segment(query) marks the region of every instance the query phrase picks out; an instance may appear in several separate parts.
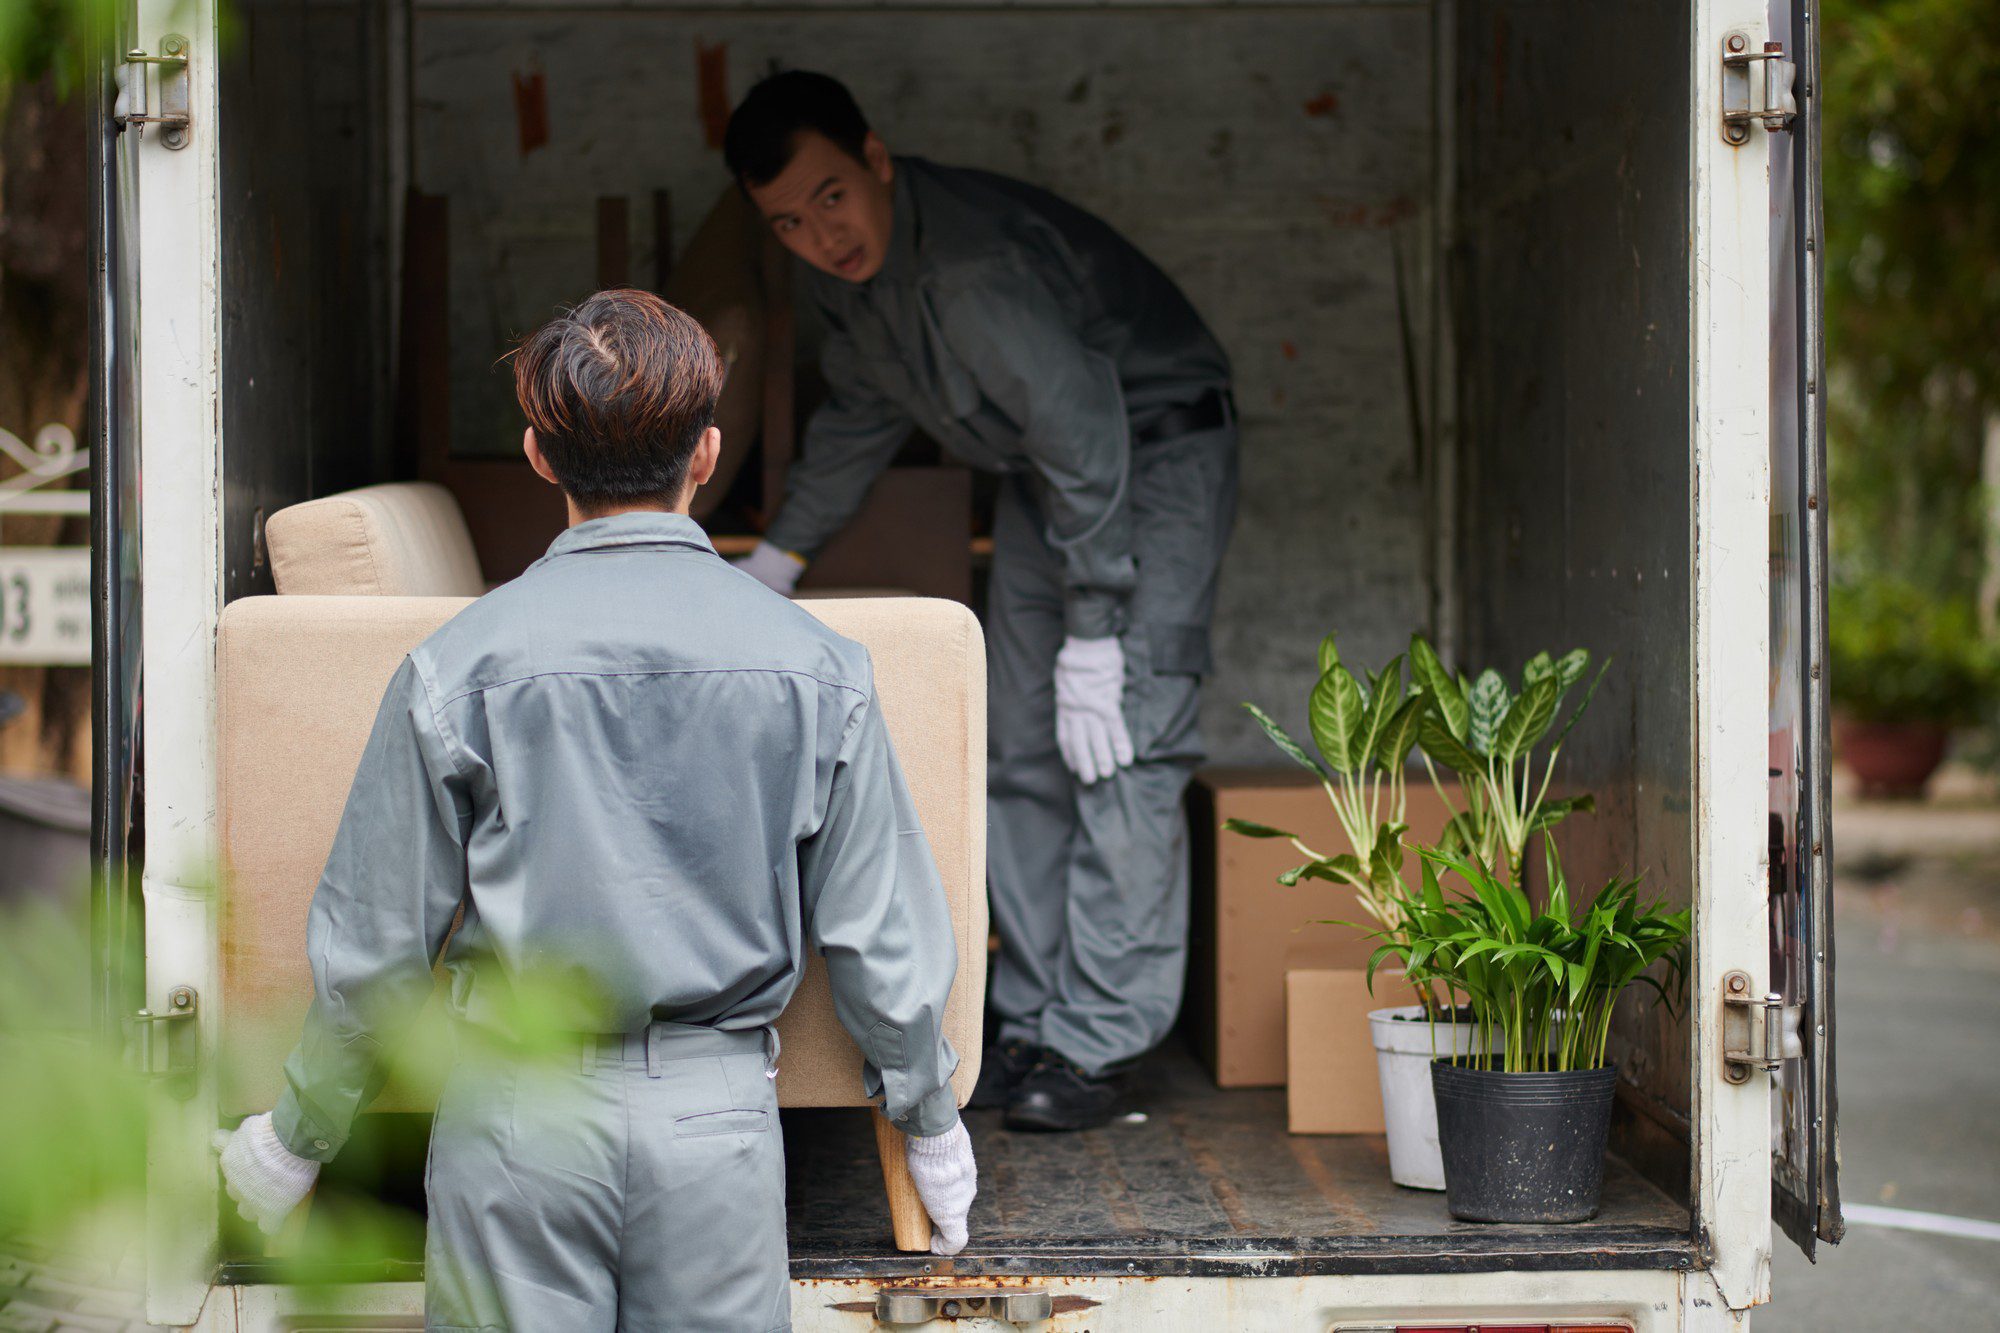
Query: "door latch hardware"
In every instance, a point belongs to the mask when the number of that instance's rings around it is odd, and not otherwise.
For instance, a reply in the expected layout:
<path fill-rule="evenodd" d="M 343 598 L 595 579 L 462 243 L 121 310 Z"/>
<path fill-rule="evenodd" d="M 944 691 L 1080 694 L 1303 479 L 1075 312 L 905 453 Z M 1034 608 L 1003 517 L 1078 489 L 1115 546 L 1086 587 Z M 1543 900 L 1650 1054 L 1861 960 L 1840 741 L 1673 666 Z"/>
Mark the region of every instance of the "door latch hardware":
<path fill-rule="evenodd" d="M 1722 1053 L 1725 1080 L 1732 1084 L 1744 1084 L 1755 1070 L 1776 1073 L 1786 1060 L 1803 1056 L 1801 1032 L 1802 1012 L 1799 1006 L 1785 1004 L 1783 996 L 1774 992 L 1758 997 L 1753 994 L 1748 973 L 1734 969 L 1723 976 Z"/>
<path fill-rule="evenodd" d="M 158 1012 L 142 1008 L 134 1016 L 137 1029 L 140 1071 L 145 1075 L 169 1081 L 169 1089 L 178 1099 L 185 1100 L 192 1096 L 199 1048 L 198 1043 L 198 997 L 193 987 L 177 986 L 168 993 L 168 1009 Z"/>
<path fill-rule="evenodd" d="M 1761 123 L 1767 131 L 1788 130 L 1798 113 L 1793 91 L 1796 77 L 1796 63 L 1785 58 L 1784 43 L 1773 41 L 1762 42 L 1762 49 L 1753 51 L 1751 35 L 1740 29 L 1729 32 L 1724 39 L 1721 92 L 1723 139 L 1734 147 L 1749 141 L 1752 122 Z M 1760 96 L 1752 101 L 1752 66 L 1762 67 Z"/>
<path fill-rule="evenodd" d="M 885 1288 L 877 1293 L 875 1316 L 880 1324 L 921 1324 L 931 1320 L 976 1317 L 1012 1323 L 1028 1323 L 1050 1319 L 1055 1311 L 1052 1297 L 1046 1291 L 991 1288 Z"/>
<path fill-rule="evenodd" d="M 168 149 L 182 149 L 190 142 L 192 122 L 189 68 L 190 46 L 187 37 L 170 33 L 160 42 L 160 56 L 133 49 L 113 72 L 118 90 L 112 116 L 121 129 L 134 126 L 142 137 L 147 123 L 162 126 L 162 142 Z M 160 108 L 157 114 L 152 111 L 147 66 L 156 66 Z"/>

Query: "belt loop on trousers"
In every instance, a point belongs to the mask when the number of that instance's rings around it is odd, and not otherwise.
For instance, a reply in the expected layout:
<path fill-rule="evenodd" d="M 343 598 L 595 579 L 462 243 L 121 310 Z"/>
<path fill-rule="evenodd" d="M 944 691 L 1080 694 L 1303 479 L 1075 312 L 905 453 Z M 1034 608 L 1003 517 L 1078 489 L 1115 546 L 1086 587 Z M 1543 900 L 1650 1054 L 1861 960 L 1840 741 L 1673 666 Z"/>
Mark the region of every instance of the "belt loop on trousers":
<path fill-rule="evenodd" d="M 578 1044 L 580 1059 L 580 1073 L 586 1077 L 594 1077 L 597 1052 L 597 1037 L 586 1033 Z"/>
<path fill-rule="evenodd" d="M 773 1025 L 765 1027 L 766 1065 L 766 1078 L 775 1080 L 778 1074 L 781 1043 L 777 1029 Z"/>
<path fill-rule="evenodd" d="M 664 1035 L 658 1024 L 648 1026 L 645 1033 L 646 1051 L 646 1070 L 648 1077 L 656 1079 L 662 1077 L 660 1052 L 661 1040 Z"/>

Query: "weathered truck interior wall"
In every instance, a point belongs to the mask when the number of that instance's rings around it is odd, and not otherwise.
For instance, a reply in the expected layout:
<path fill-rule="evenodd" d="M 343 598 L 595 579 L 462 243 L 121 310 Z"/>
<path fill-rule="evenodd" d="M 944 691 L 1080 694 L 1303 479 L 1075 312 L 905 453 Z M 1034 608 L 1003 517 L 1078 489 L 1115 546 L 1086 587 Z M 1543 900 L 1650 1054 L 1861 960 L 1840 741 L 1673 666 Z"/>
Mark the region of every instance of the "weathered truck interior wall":
<path fill-rule="evenodd" d="M 1661 65 L 1661 53 L 1684 50 L 1690 21 L 1685 4 L 1604 5 L 1591 0 L 1459 0 L 1456 28 L 1456 229 L 1449 268 L 1460 374 L 1462 580 L 1470 661 L 1515 672 L 1534 652 L 1583 646 L 1612 662 L 1588 714 L 1564 749 L 1567 777 L 1596 795 L 1598 810 L 1563 825 L 1567 870 L 1589 888 L 1617 870 L 1643 871 L 1650 889 L 1687 904 L 1692 877 L 1689 310 L 1688 77 L 1678 63 Z M 1634 996 L 1619 1017 L 1616 1056 L 1627 1078 L 1624 1147 L 1684 1197 L 1690 1068 L 1685 1024 Z"/>
<path fill-rule="evenodd" d="M 513 452 L 519 432 L 500 357 L 512 339 L 595 284 L 599 196 L 629 199 L 631 278 L 646 285 L 654 275 L 654 191 L 671 191 L 672 235 L 683 244 L 727 181 L 716 141 L 726 112 L 756 78 L 775 66 L 819 68 L 846 80 L 893 149 L 1035 180 L 1101 214 L 1181 282 L 1233 356 L 1243 431 L 1243 500 L 1222 594 L 1206 729 L 1217 760 L 1266 763 L 1278 758 L 1235 705 L 1254 698 L 1302 730 L 1317 638 L 1336 627 L 1353 657 L 1385 662 L 1430 612 L 1428 487 L 1412 415 L 1431 345 L 1433 218 L 1432 12 L 1426 3 L 1272 5 L 1241 9 L 1119 4 L 1020 10 L 987 6 L 681 10 L 653 4 L 615 10 L 418 0 L 411 33 L 415 188 L 450 198 L 453 449 L 476 454 Z"/>
<path fill-rule="evenodd" d="M 225 588 L 228 597 L 270 590 L 269 574 L 256 559 L 257 516 L 302 499 L 381 479 L 389 459 L 385 191 L 386 36 L 397 9 L 391 0 L 234 0 L 221 69 L 221 226 Z"/>

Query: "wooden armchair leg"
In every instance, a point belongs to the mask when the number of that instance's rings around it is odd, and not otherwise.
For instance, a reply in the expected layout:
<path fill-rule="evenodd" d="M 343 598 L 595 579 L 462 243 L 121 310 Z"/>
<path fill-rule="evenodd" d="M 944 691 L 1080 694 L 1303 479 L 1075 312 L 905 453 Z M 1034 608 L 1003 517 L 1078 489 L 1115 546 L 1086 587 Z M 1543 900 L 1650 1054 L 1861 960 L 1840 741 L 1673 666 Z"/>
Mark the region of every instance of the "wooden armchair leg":
<path fill-rule="evenodd" d="M 908 1169 L 904 1135 L 878 1110 L 871 1110 L 892 1223 L 895 1246 L 903 1252 L 922 1252 L 929 1250 L 933 1228 Z"/>

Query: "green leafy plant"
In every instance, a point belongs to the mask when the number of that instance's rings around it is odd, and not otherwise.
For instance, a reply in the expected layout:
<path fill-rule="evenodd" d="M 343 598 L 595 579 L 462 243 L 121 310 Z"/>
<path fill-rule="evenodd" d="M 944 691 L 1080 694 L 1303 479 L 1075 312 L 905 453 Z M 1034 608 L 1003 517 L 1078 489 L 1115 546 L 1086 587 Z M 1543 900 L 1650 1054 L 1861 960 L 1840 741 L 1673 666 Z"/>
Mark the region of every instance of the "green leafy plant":
<path fill-rule="evenodd" d="M 1478 1031 L 1470 1054 L 1452 1056 L 1455 1063 L 1507 1072 L 1568 1071 L 1601 1067 L 1606 1058 L 1612 1013 L 1620 996 L 1634 984 L 1647 986 L 1672 1006 L 1684 996 L 1691 917 L 1689 909 L 1670 910 L 1662 899 L 1641 901 L 1636 877 L 1613 877 L 1581 910 L 1573 910 L 1570 891 L 1552 843 L 1545 839 L 1548 899 L 1539 911 L 1524 890 L 1496 875 L 1484 863 L 1441 848 L 1417 847 L 1422 863 L 1419 889 L 1398 902 L 1399 928 L 1376 934 L 1382 940 L 1367 965 L 1370 984 L 1379 965 L 1393 957 L 1402 963 L 1406 977 L 1457 1002 L 1462 994 Z M 1467 891 L 1447 896 L 1442 875 L 1457 875 Z M 1651 970 L 1665 965 L 1663 978 Z"/>
<path fill-rule="evenodd" d="M 1315 850 L 1292 832 L 1244 819 L 1228 819 L 1225 829 L 1247 837 L 1288 840 L 1306 860 L 1278 876 L 1288 888 L 1306 877 L 1346 885 L 1379 928 L 1393 933 L 1398 927 L 1397 904 L 1402 896 L 1403 835 L 1406 831 L 1406 769 L 1426 707 L 1423 697 L 1406 692 L 1401 656 L 1379 670 L 1357 676 L 1340 661 L 1334 634 L 1321 641 L 1318 658 L 1320 673 L 1308 699 L 1309 724 L 1317 755 L 1309 752 L 1262 709 L 1249 702 L 1243 705 L 1274 744 L 1291 759 L 1315 775 L 1325 791 L 1349 849 L 1331 854 Z"/>
<path fill-rule="evenodd" d="M 1962 724 L 1979 719 L 2000 691 L 2000 655 L 1979 631 L 1967 601 L 1929 596 L 1912 583 L 1880 576 L 1833 587 L 1828 625 L 1832 690 L 1836 703 L 1851 716 L 1866 721 Z"/>
<path fill-rule="evenodd" d="M 1586 710 L 1609 662 L 1600 667 L 1558 731 L 1554 729 L 1567 695 L 1586 675 L 1592 656 L 1580 647 L 1557 659 L 1540 652 L 1524 666 L 1518 688 L 1512 690 L 1498 670 L 1488 669 L 1469 681 L 1448 671 L 1431 645 L 1422 636 L 1413 636 L 1409 656 L 1413 688 L 1427 702 L 1418 723 L 1418 738 L 1431 779 L 1451 816 L 1440 845 L 1505 873 L 1510 882 L 1518 882 L 1528 842 L 1535 833 L 1548 831 L 1572 812 L 1594 810 L 1594 798 L 1587 793 L 1552 798 L 1547 795 L 1555 764 L 1567 735 Z M 1457 810 L 1436 771 L 1439 763 L 1460 776 L 1466 809 Z"/>

